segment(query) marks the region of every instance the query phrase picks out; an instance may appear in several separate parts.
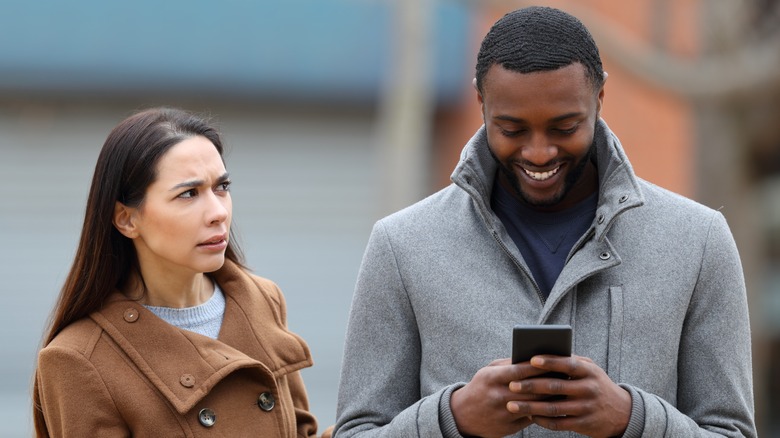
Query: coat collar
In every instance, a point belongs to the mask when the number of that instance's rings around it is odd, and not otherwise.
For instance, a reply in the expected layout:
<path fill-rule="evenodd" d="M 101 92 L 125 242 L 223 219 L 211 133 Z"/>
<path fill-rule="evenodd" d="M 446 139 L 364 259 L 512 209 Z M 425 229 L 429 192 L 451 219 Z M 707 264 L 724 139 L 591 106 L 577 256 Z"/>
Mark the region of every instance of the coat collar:
<path fill-rule="evenodd" d="M 632 168 L 619 141 L 603 120 L 599 118 L 594 135 L 594 146 L 596 150 L 596 162 L 599 179 L 599 199 L 594 226 L 595 236 L 598 241 L 602 241 L 616 218 L 624 211 L 643 205 L 644 197 Z M 454 183 L 470 194 L 487 223 L 494 223 L 490 206 L 490 199 L 494 180 L 498 167 L 489 151 L 485 127 L 483 125 L 470 140 L 462 151 L 460 160 L 451 177 Z"/>
<path fill-rule="evenodd" d="M 221 330 L 216 340 L 172 326 L 156 316 L 139 303 L 116 292 L 102 309 L 90 316 L 118 346 L 127 358 L 182 415 L 191 409 L 220 381 L 236 370 L 247 368 L 258 369 L 271 386 L 275 377 L 313 365 L 308 348 L 301 338 L 287 330 L 281 293 L 272 282 L 248 274 L 227 260 L 223 267 L 213 275 L 226 296 L 226 307 Z"/>

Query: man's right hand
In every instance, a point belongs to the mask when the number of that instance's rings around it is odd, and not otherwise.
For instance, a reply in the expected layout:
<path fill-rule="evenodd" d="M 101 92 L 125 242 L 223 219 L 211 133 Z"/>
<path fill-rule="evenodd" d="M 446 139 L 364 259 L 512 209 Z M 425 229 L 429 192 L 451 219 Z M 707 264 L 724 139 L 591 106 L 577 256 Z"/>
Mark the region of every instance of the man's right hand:
<path fill-rule="evenodd" d="M 450 401 L 450 405 L 456 424 L 461 435 L 466 436 L 477 436 L 486 438 L 501 437 L 515 433 L 531 424 L 530 418 L 513 414 L 507 410 L 507 403 L 511 400 L 517 400 L 524 397 L 528 400 L 535 400 L 540 397 L 533 395 L 520 396 L 509 390 L 509 382 L 520 380 L 542 374 L 546 371 L 531 367 L 528 363 L 512 365 L 509 358 L 494 361 L 487 366 L 477 371 L 470 382 L 452 393 Z"/>

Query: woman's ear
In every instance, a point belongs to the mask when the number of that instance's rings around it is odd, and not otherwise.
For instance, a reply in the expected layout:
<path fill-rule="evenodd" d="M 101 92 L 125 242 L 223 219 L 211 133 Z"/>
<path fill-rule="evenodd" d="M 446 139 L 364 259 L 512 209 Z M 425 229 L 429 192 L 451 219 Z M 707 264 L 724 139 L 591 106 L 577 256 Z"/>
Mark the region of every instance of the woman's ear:
<path fill-rule="evenodd" d="M 117 201 L 115 205 L 115 208 L 113 216 L 113 224 L 121 234 L 131 239 L 138 237 L 138 230 L 135 221 L 135 214 L 137 210 L 135 208 L 129 207 Z"/>

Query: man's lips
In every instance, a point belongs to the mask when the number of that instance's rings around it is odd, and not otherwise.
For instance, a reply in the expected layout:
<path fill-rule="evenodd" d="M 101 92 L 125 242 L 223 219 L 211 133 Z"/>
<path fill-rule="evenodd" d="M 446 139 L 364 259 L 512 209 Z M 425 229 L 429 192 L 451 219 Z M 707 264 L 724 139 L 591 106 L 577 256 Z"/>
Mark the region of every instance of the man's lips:
<path fill-rule="evenodd" d="M 547 180 L 551 178 L 557 174 L 561 167 L 560 164 L 548 170 L 542 171 L 529 170 L 529 169 L 523 166 L 519 166 L 527 176 L 536 181 L 542 182 Z"/>
<path fill-rule="evenodd" d="M 561 168 L 560 164 L 552 169 L 542 172 L 536 172 L 523 168 L 524 173 L 529 176 L 533 179 L 537 181 L 544 181 L 549 179 L 553 177 Z"/>

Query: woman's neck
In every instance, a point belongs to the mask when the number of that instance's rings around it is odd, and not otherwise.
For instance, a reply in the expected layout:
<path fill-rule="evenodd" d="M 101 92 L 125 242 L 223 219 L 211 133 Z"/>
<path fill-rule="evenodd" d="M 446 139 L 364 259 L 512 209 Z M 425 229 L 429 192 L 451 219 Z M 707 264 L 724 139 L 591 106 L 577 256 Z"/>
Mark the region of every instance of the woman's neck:
<path fill-rule="evenodd" d="M 214 292 L 214 285 L 210 278 L 202 273 L 182 276 L 168 275 L 161 276 L 157 275 L 146 275 L 142 273 L 133 280 L 134 286 L 129 289 L 134 292 L 128 296 L 141 296 L 140 302 L 145 305 L 160 307 L 180 308 L 193 307 L 204 303 L 210 299 Z"/>

